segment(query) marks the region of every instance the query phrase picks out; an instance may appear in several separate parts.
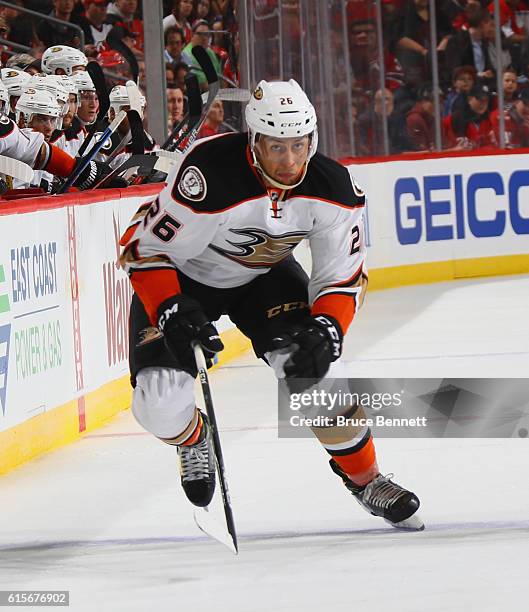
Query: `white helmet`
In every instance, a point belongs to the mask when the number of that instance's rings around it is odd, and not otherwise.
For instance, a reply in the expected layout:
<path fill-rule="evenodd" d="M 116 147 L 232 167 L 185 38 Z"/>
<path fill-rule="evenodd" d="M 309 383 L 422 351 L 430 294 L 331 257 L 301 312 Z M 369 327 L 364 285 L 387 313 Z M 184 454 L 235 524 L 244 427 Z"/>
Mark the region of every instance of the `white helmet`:
<path fill-rule="evenodd" d="M 1 68 L 1 79 L 7 89 L 10 96 L 21 96 L 27 83 L 31 77 L 29 73 L 13 68 Z"/>
<path fill-rule="evenodd" d="M 110 107 L 116 115 L 124 106 L 130 106 L 130 101 L 128 93 L 126 86 L 120 85 L 113 87 L 109 95 Z M 143 112 L 145 108 L 146 104 L 146 100 L 144 96 L 140 93 L 141 107 L 141 118 L 143 118 Z"/>
<path fill-rule="evenodd" d="M 30 88 L 47 91 L 53 95 L 61 108 L 61 117 L 59 122 L 58 129 L 62 129 L 62 118 L 68 113 L 69 107 L 69 94 L 59 81 L 59 77 L 54 75 L 33 75 L 27 84 L 26 89 Z"/>
<path fill-rule="evenodd" d="M 56 45 L 47 49 L 43 54 L 41 60 L 42 70 L 48 74 L 55 74 L 57 69 L 62 69 L 68 77 L 74 74 L 75 67 L 86 67 L 88 61 L 86 55 L 81 51 L 72 47 L 61 45 Z"/>
<path fill-rule="evenodd" d="M 62 86 L 69 94 L 73 94 L 77 96 L 78 92 L 77 86 L 76 86 L 71 77 L 69 77 L 66 75 L 48 75 L 48 78 L 54 80 Z"/>
<path fill-rule="evenodd" d="M 77 90 L 79 94 L 83 91 L 96 91 L 94 84 L 89 74 L 83 71 L 84 72 L 77 72 L 71 75 L 70 78 Z"/>
<path fill-rule="evenodd" d="M 77 86 L 73 80 L 73 78 L 66 75 L 49 75 L 49 77 L 54 79 L 66 90 L 69 95 L 71 94 L 75 95 L 76 99 L 76 110 L 80 103 L 80 95 Z"/>
<path fill-rule="evenodd" d="M 32 88 L 27 88 L 17 101 L 16 108 L 16 121 L 18 125 L 20 117 L 23 116 L 27 128 L 29 126 L 34 115 L 38 114 L 48 116 L 56 119 L 55 125 L 52 127 L 56 128 L 61 114 L 62 109 L 53 94 L 45 90 L 39 90 Z"/>
<path fill-rule="evenodd" d="M 260 81 L 252 95 L 245 109 L 245 117 L 248 128 L 250 148 L 254 159 L 254 164 L 265 176 L 269 182 L 283 189 L 290 189 L 300 184 L 305 176 L 307 164 L 311 157 L 316 153 L 318 140 L 316 112 L 304 91 L 294 79 L 287 81 L 268 82 L 264 80 Z M 283 185 L 272 179 L 262 169 L 255 155 L 255 144 L 259 134 L 280 138 L 293 138 L 307 135 L 311 137 L 308 157 L 304 172 L 300 180 L 294 185 Z"/>
<path fill-rule="evenodd" d="M 0 115 L 9 113 L 9 94 L 7 89 L 2 81 L 0 79 Z"/>

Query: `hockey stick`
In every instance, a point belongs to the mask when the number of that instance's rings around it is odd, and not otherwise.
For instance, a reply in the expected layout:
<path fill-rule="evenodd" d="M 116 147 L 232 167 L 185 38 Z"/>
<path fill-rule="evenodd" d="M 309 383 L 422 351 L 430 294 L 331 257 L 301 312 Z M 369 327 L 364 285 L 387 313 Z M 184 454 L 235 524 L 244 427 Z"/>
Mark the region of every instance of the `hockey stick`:
<path fill-rule="evenodd" d="M 234 88 L 220 88 L 218 91 L 217 98 L 223 101 L 232 102 L 238 102 L 245 103 L 249 101 L 251 97 L 251 93 L 248 89 Z M 206 91 L 202 96 L 204 101 L 207 94 Z"/>
<path fill-rule="evenodd" d="M 176 156 L 177 154 L 164 151 L 155 151 L 155 152 L 139 155 L 133 155 L 116 168 L 109 174 L 105 176 L 91 188 L 96 189 L 104 187 L 117 175 L 122 175 L 128 179 L 134 174 L 141 177 L 147 177 L 153 172 L 161 172 L 168 174 L 171 169 L 177 161 Z M 126 171 L 134 170 L 134 172 L 128 172 Z"/>
<path fill-rule="evenodd" d="M 170 134 L 161 147 L 161 149 L 168 149 L 176 138 L 188 120 L 189 116 L 200 116 L 202 111 L 202 101 L 197 76 L 190 72 L 185 78 L 186 87 L 188 102 L 188 111 L 182 120 L 178 124 L 174 126 Z"/>
<path fill-rule="evenodd" d="M 193 117 L 193 123 L 190 117 L 187 128 L 179 137 L 171 150 L 176 150 L 183 153 L 192 145 L 196 138 L 201 125 L 205 119 L 210 108 L 217 94 L 219 87 L 218 77 L 212 62 L 207 53 L 201 46 L 195 46 L 192 51 L 204 72 L 208 81 L 209 87 L 207 100 L 199 117 Z M 158 158 L 154 152 L 152 155 L 143 156 L 143 160 L 136 160 L 132 158 L 126 161 L 107 176 L 94 187 L 97 188 L 103 187 L 115 176 L 135 166 L 141 166 L 144 161 L 146 165 L 152 164 L 154 170 L 164 171 L 161 167 L 163 164 L 170 168 L 171 164 L 170 160 L 162 157 Z"/>
<path fill-rule="evenodd" d="M 230 498 L 226 479 L 225 468 L 222 451 L 207 372 L 207 366 L 203 351 L 199 343 L 194 343 L 193 347 L 201 386 L 207 415 L 212 437 L 217 472 L 221 490 L 227 533 L 219 533 L 210 519 L 209 506 L 202 508 L 196 508 L 194 515 L 195 521 L 201 530 L 223 543 L 236 554 L 238 553 L 238 544 Z"/>
<path fill-rule="evenodd" d="M 188 128 L 176 141 L 172 150 L 178 149 L 184 152 L 193 144 L 197 137 L 201 126 L 205 119 L 213 102 L 217 95 L 220 85 L 215 68 L 209 56 L 203 47 L 198 45 L 192 48 L 193 55 L 199 64 L 206 77 L 208 84 L 207 100 L 203 106 L 201 114 L 193 124 L 190 117 Z"/>
<path fill-rule="evenodd" d="M 80 175 L 88 166 L 95 156 L 101 149 L 105 143 L 112 135 L 116 130 L 127 114 L 123 109 L 116 116 L 109 126 L 105 130 L 91 149 L 84 157 L 79 159 L 73 172 L 57 191 L 56 193 L 64 193 L 77 180 Z M 131 110 L 135 110 L 141 107 L 141 100 L 138 89 L 134 82 L 128 81 L 126 85 L 130 103 Z"/>
<path fill-rule="evenodd" d="M 0 155 L 0 173 L 4 174 L 25 183 L 31 183 L 34 175 L 34 170 L 27 164 L 16 159 L 2 155 Z"/>

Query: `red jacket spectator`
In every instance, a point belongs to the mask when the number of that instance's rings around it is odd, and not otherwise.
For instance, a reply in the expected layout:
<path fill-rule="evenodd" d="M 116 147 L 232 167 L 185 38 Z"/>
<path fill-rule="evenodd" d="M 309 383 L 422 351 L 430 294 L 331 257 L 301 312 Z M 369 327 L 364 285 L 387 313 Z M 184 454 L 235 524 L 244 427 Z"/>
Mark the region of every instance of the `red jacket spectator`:
<path fill-rule="evenodd" d="M 500 22 L 504 33 L 507 38 L 513 35 L 521 36 L 525 36 L 524 28 L 517 25 L 516 12 L 528 9 L 526 3 L 519 0 L 499 0 L 500 10 Z M 488 7 L 489 12 L 494 16 L 494 2 L 491 2 Z"/>
<path fill-rule="evenodd" d="M 435 147 L 435 130 L 434 107 L 433 95 L 431 87 L 427 85 L 420 88 L 418 94 L 418 100 L 414 107 L 407 114 L 406 119 L 407 135 L 414 151 L 432 151 Z"/>
<path fill-rule="evenodd" d="M 496 147 L 497 142 L 489 112 L 490 102 L 490 93 L 487 86 L 478 84 L 474 86 L 468 95 L 468 104 L 471 112 L 461 111 L 447 117 L 443 122 L 449 146 L 454 146 L 457 142 L 459 138 L 466 138 L 473 148 Z"/>
<path fill-rule="evenodd" d="M 504 113 L 505 123 L 505 144 L 507 148 L 529 147 L 529 90 L 524 90 L 521 94 L 520 98 L 516 100 L 510 110 Z M 499 111 L 497 110 L 491 113 L 491 120 L 495 135 L 498 142 L 500 141 L 499 134 Z"/>

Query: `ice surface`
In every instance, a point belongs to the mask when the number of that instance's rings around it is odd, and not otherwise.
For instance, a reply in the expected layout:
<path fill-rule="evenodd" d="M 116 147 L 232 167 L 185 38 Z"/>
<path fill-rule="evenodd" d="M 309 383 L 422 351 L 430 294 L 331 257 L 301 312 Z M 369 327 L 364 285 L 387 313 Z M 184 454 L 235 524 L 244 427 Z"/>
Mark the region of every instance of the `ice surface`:
<path fill-rule="evenodd" d="M 329 470 L 326 454 L 314 439 L 278 440 L 276 428 L 276 384 L 272 373 L 249 354 L 211 375 L 240 544 L 238 558 L 221 545 L 208 540 L 197 528 L 178 484 L 175 451 L 141 430 L 128 410 L 109 425 L 76 443 L 25 465 L 1 479 L 0 589 L 70 589 L 70 609 L 82 611 L 120 611 L 197 610 L 227 612 L 317 611 L 524 611 L 529 609 L 529 534 L 528 439 L 412 440 L 377 439 L 379 466 L 421 497 L 425 532 L 399 533 L 382 521 L 366 514 Z M 372 293 L 348 336 L 345 357 L 361 376 L 457 377 L 527 376 L 529 359 L 529 277 L 520 276 L 456 282 Z"/>

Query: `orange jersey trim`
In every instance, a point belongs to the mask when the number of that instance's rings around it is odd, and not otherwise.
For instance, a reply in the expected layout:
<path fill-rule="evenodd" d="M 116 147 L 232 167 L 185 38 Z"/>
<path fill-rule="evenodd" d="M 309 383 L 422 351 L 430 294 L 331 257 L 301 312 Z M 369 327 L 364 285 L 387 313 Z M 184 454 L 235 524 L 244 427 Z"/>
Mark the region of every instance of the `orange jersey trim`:
<path fill-rule="evenodd" d="M 311 313 L 313 316 L 324 315 L 329 315 L 338 321 L 344 335 L 345 335 L 354 317 L 356 310 L 356 304 L 354 295 L 339 293 L 329 293 L 317 299 L 312 306 Z"/>
<path fill-rule="evenodd" d="M 73 171 L 76 164 L 76 160 L 66 152 L 54 145 L 50 144 L 49 147 L 49 157 L 47 162 L 42 169 L 50 173 L 64 178 L 69 176 Z"/>
<path fill-rule="evenodd" d="M 121 237 L 119 242 L 120 246 L 121 246 L 125 247 L 132 238 L 137 228 L 141 223 L 141 221 L 137 221 L 139 222 L 135 223 L 127 228 L 122 237 Z"/>
<path fill-rule="evenodd" d="M 132 285 L 143 304 L 151 322 L 155 326 L 157 326 L 158 318 L 157 314 L 158 308 L 162 302 L 175 295 L 181 293 L 177 272 L 175 269 L 166 268 L 159 269 L 134 270 L 130 277 Z"/>

